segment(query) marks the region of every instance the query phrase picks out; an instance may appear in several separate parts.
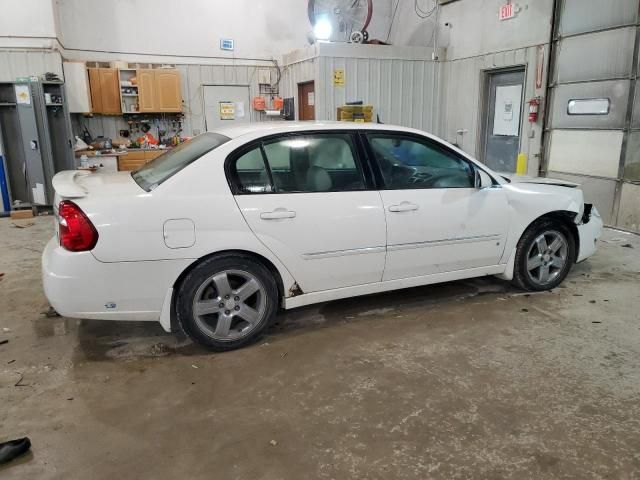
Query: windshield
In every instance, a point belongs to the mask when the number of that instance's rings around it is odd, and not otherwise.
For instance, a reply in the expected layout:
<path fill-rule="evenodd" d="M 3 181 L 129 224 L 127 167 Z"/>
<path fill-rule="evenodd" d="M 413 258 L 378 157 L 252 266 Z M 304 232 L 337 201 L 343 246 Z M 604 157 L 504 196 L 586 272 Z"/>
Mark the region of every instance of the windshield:
<path fill-rule="evenodd" d="M 138 170 L 132 173 L 132 177 L 138 184 L 142 188 L 147 191 L 151 191 L 172 176 L 202 156 L 230 140 L 228 137 L 216 133 L 208 132 L 197 136 L 190 140 L 168 151 L 142 167 Z"/>

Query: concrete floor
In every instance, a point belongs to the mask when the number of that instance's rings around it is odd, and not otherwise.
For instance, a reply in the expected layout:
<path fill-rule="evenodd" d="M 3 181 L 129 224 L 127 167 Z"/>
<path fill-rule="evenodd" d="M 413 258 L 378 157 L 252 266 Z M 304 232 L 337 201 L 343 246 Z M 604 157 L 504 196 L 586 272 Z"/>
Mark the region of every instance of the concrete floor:
<path fill-rule="evenodd" d="M 174 478 L 195 479 L 346 479 L 511 478 L 640 479 L 640 238 L 608 230 L 597 256 L 577 266 L 562 287 L 550 293 L 527 295 L 494 278 L 464 281 L 324 304 L 283 314 L 265 338 L 254 346 L 225 354 L 212 354 L 164 332 L 155 323 L 116 323 L 43 317 L 47 304 L 40 286 L 39 254 L 52 231 L 51 218 L 40 218 L 27 228 L 15 228 L 11 220 L 0 219 L 0 318 L 0 339 L 9 339 L 0 349 L 0 440 L 28 435 L 33 442 L 32 454 L 0 469 L 1 478 L 30 479 Z"/>

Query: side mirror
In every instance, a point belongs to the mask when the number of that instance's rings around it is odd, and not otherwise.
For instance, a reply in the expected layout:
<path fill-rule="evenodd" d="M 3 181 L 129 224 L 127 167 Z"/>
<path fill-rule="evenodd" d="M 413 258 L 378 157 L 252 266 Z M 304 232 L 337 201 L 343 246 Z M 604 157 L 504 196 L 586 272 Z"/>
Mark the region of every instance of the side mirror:
<path fill-rule="evenodd" d="M 488 188 L 492 186 L 493 182 L 491 178 L 487 173 L 477 167 L 475 170 L 475 188 L 480 189 Z"/>

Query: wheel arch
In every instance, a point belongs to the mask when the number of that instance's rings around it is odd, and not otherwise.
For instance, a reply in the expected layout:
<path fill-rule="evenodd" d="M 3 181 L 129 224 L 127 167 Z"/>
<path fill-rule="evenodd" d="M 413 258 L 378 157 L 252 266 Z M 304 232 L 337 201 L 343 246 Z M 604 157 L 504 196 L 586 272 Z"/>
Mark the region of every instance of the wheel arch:
<path fill-rule="evenodd" d="M 575 257 L 572 262 L 576 262 L 580 249 L 580 239 L 578 230 L 575 219 L 578 212 L 567 210 L 554 210 L 540 215 L 532 220 L 522 228 L 512 249 L 509 255 L 504 273 L 497 275 L 497 277 L 506 280 L 512 280 L 514 275 L 515 262 L 515 258 L 518 244 L 527 230 L 533 226 L 537 222 L 547 219 L 558 221 L 567 227 L 571 233 L 575 243 Z"/>
<path fill-rule="evenodd" d="M 202 262 L 214 258 L 224 256 L 242 256 L 253 260 L 261 264 L 270 271 L 274 278 L 278 289 L 279 303 L 285 296 L 285 289 L 283 279 L 281 273 L 271 260 L 262 255 L 251 251 L 239 249 L 231 249 L 213 252 L 197 259 L 181 272 L 172 285 L 173 291 L 171 300 L 170 317 L 171 331 L 177 331 L 178 324 L 177 320 L 176 311 L 177 292 L 185 277 Z"/>
<path fill-rule="evenodd" d="M 571 233 L 575 243 L 575 253 L 576 259 L 580 248 L 580 241 L 578 229 L 575 220 L 576 216 L 580 213 L 566 210 L 558 210 L 554 211 L 548 212 L 540 216 L 528 224 L 521 234 L 518 240 L 518 243 L 526 231 L 533 225 L 541 220 L 548 219 L 558 221 L 568 228 Z M 572 261 L 575 262 L 575 257 Z"/>

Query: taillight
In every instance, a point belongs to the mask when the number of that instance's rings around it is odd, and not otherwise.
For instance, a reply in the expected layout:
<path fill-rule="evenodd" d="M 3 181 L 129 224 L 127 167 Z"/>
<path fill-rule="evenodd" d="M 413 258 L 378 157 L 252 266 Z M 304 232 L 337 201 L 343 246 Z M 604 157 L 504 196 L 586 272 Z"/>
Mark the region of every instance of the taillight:
<path fill-rule="evenodd" d="M 65 200 L 60 202 L 58 210 L 59 222 L 59 229 L 60 245 L 70 251 L 78 252 L 90 250 L 94 248 L 98 240 L 98 233 L 89 219 L 79 207 L 72 201 Z"/>

